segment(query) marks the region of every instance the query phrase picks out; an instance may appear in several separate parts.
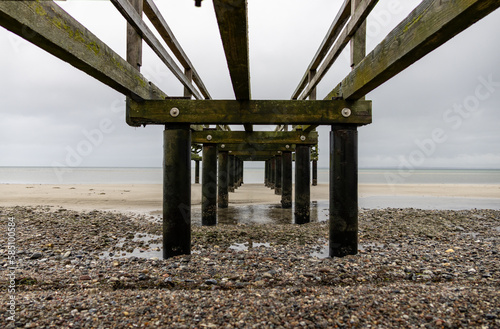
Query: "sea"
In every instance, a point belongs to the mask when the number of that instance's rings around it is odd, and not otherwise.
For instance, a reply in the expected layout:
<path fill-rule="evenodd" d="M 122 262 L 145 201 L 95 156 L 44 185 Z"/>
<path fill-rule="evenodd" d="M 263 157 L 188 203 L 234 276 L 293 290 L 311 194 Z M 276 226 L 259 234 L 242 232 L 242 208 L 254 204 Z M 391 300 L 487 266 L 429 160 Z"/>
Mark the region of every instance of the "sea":
<path fill-rule="evenodd" d="M 0 184 L 162 184 L 162 168 L 105 168 L 65 167 L 61 168 L 53 167 L 0 167 Z M 500 169 L 476 169 L 472 170 L 456 169 L 425 169 L 403 170 L 390 169 L 359 169 L 358 180 L 360 184 L 453 184 L 500 185 Z M 413 207 L 423 209 L 470 209 L 474 208 L 483 209 L 500 209 L 500 188 L 498 198 L 475 198 L 408 196 L 382 196 L 359 198 L 359 205 L 366 208 L 407 207 Z M 246 168 L 244 170 L 244 183 L 264 183 L 264 168 Z M 318 168 L 318 184 L 329 183 L 329 170 L 325 168 Z M 195 177 L 194 166 L 191 176 L 193 184 Z"/>

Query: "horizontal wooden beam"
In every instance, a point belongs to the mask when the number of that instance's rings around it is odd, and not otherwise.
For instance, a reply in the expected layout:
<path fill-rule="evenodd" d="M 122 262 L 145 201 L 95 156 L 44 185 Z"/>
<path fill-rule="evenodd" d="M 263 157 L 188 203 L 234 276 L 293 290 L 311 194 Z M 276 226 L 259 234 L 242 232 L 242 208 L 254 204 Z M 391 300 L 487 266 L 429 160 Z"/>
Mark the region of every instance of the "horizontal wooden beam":
<path fill-rule="evenodd" d="M 124 95 L 139 99 L 164 99 L 167 95 L 151 83 L 134 67 L 128 63 L 98 38 L 56 4 L 51 1 L 0 1 L 0 25 L 55 56 L 81 70 Z"/>
<path fill-rule="evenodd" d="M 192 72 L 193 80 L 200 90 L 203 96 L 207 99 L 212 99 L 202 80 L 177 40 L 163 16 L 155 4 L 153 0 L 144 0 L 144 12 L 170 49 L 185 69 L 190 69 Z"/>
<path fill-rule="evenodd" d="M 312 60 L 300 82 L 298 86 L 292 95 L 292 99 L 298 99 L 303 90 L 307 86 L 309 75 L 310 70 L 316 70 L 324 59 L 330 49 L 347 22 L 348 22 L 351 12 L 351 0 L 345 0 L 338 12 L 318 50 Z"/>
<path fill-rule="evenodd" d="M 237 144 L 227 144 L 219 144 L 218 151 L 233 151 L 231 152 L 239 151 L 243 151 L 251 153 L 258 151 L 276 151 L 274 152 L 281 151 L 279 152 L 287 151 L 291 151 L 291 152 L 295 151 L 296 144 L 270 144 L 266 143 L 250 144 L 245 143 Z"/>
<path fill-rule="evenodd" d="M 362 101 L 352 102 L 341 100 L 306 101 L 288 100 L 252 100 L 246 101 L 224 100 L 193 100 L 170 99 L 159 101 L 148 101 L 138 102 L 131 100 L 127 100 L 127 121 L 130 125 L 165 124 L 178 123 L 201 124 L 258 124 L 262 125 L 287 124 L 313 124 L 320 125 L 343 124 L 363 125 L 371 123 L 372 119 L 371 112 L 371 101 Z"/>
<path fill-rule="evenodd" d="M 367 55 L 339 85 L 329 93 L 325 99 L 330 99 L 334 97 L 343 97 L 344 99 L 355 100 L 359 99 L 440 46 L 476 22 L 488 15 L 500 6 L 500 0 L 457 0 L 453 1 L 431 0 L 423 0 L 415 10 L 395 28 L 388 35 L 371 53 Z"/>
<path fill-rule="evenodd" d="M 192 132 L 191 137 L 192 143 L 198 143 L 200 144 L 209 142 L 219 144 L 266 144 L 276 146 L 290 144 L 316 144 L 318 141 L 318 133 L 315 131 L 307 133 L 296 131 L 285 132 L 267 131 L 256 131 L 252 132 L 240 131 L 208 131 L 200 131 Z"/>
<path fill-rule="evenodd" d="M 222 41 L 232 83 L 235 96 L 237 100 L 248 100 L 251 98 L 250 85 L 249 53 L 248 40 L 247 0 L 214 0 L 213 2 Z"/>
<path fill-rule="evenodd" d="M 142 18 L 133 7 L 128 0 L 110 0 L 113 4 L 126 19 L 129 24 L 135 28 L 137 32 L 171 71 L 174 75 L 193 95 L 197 99 L 202 99 L 202 96 L 174 61 L 160 42 L 142 19 Z"/>
<path fill-rule="evenodd" d="M 307 98 L 326 74 L 358 29 L 366 19 L 369 14 L 377 4 L 378 0 L 364 0 L 358 4 L 355 11 L 351 16 L 351 18 L 348 24 L 326 57 L 323 63 L 302 93 L 302 95 L 297 99 L 303 99 Z"/>

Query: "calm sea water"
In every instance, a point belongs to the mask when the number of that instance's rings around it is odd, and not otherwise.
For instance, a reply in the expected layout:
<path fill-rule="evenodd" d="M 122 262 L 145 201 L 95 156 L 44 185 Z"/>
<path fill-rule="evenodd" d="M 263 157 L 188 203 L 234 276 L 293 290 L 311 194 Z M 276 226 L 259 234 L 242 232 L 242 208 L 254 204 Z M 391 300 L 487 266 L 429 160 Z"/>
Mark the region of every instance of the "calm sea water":
<path fill-rule="evenodd" d="M 61 168 L 39 167 L 0 167 L 0 184 L 95 184 L 99 183 L 116 184 L 162 184 L 162 168 Z M 388 169 L 359 169 L 359 183 L 366 184 L 496 184 L 500 184 L 500 170 L 415 170 L 411 172 L 400 172 Z M 262 183 L 264 179 L 264 169 L 244 168 L 244 183 Z M 328 169 L 318 169 L 318 183 L 329 183 L 329 174 Z M 192 174 L 192 181 L 194 184 L 194 168 Z"/>

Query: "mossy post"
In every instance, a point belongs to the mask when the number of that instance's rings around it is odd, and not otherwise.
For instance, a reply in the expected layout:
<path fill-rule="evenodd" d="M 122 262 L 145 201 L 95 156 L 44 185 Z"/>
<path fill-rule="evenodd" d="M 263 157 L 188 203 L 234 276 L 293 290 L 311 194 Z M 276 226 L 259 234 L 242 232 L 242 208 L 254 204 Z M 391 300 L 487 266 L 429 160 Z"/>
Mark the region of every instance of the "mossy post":
<path fill-rule="evenodd" d="M 292 152 L 288 151 L 284 151 L 282 155 L 282 195 L 281 193 L 282 198 L 281 200 L 282 208 L 292 208 Z"/>
<path fill-rule="evenodd" d="M 282 191 L 282 157 L 281 155 L 277 155 L 275 158 L 276 164 L 275 173 L 276 177 L 275 182 L 275 194 L 277 195 L 281 195 Z"/>
<path fill-rule="evenodd" d="M 199 177 L 200 179 L 200 162 L 201 161 L 197 160 L 195 162 L 195 184 L 199 184 L 200 182 Z"/>
<path fill-rule="evenodd" d="M 163 258 L 167 258 L 184 254 L 190 254 L 191 250 L 191 137 L 190 125 L 166 125 L 164 132 L 164 154 L 163 177 Z"/>
<path fill-rule="evenodd" d="M 214 226 L 217 222 L 217 192 L 218 194 L 217 185 L 217 144 L 205 143 L 203 146 L 202 178 L 202 226 Z"/>
<path fill-rule="evenodd" d="M 275 189 L 276 179 L 276 159 L 274 156 L 270 161 L 271 165 L 270 166 L 270 178 L 271 176 L 270 187 L 271 189 Z"/>
<path fill-rule="evenodd" d="M 332 126 L 332 130 L 330 134 L 330 202 L 329 221 L 330 233 L 329 238 L 330 242 L 329 253 L 330 257 L 340 257 L 357 254 L 358 246 L 358 187 L 357 146 L 357 126 Z"/>
<path fill-rule="evenodd" d="M 312 163 L 312 186 L 317 186 L 317 177 L 318 173 L 317 164 L 317 160 L 313 160 Z"/>
<path fill-rule="evenodd" d="M 234 174 L 235 162 L 235 156 L 231 155 L 229 155 L 228 164 L 229 162 L 228 171 L 228 191 L 230 192 L 234 192 L 235 190 L 235 178 Z"/>
<path fill-rule="evenodd" d="M 310 223 L 310 145 L 298 145 L 296 147 L 295 170 L 295 210 L 294 212 L 296 224 Z"/>
<path fill-rule="evenodd" d="M 218 173 L 218 208 L 228 208 L 228 172 L 229 168 L 228 159 L 229 156 L 227 151 L 219 151 L 218 158 L 219 156 Z"/>
<path fill-rule="evenodd" d="M 264 183 L 266 187 L 269 187 L 269 160 L 266 160 L 265 163 L 265 172 Z"/>

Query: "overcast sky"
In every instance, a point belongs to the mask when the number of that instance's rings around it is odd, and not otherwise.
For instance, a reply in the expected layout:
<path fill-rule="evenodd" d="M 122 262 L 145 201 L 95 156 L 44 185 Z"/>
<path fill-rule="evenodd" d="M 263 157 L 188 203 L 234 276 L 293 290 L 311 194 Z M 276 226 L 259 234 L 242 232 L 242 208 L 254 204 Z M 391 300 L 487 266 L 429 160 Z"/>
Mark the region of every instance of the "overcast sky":
<path fill-rule="evenodd" d="M 450 168 L 500 168 L 500 44 L 498 37 L 500 29 L 500 11 L 496 11 L 368 95 L 367 99 L 373 100 L 373 124 L 359 128 L 359 164 L 361 168 L 384 167 L 417 168 L 435 167 Z M 8 31 L 0 27 L 0 166 L 99 166 L 160 167 L 162 163 L 162 127 L 133 128 L 126 125 L 124 117 L 124 96 Z M 249 0 L 251 86 L 253 99 L 289 99 L 322 41 L 343 0 Z M 211 1 L 205 0 L 201 8 L 196 8 L 193 1 L 181 0 L 155 1 L 214 99 L 234 99 L 233 93 Z M 109 1 L 68 1 L 57 3 L 125 58 L 125 21 Z M 372 50 L 420 1 L 381 0 L 368 20 L 368 51 Z M 182 95 L 183 87 L 145 44 L 142 73 L 170 95 Z M 318 87 L 318 99 L 323 98 L 350 70 L 347 49 Z M 320 167 L 328 167 L 328 149 L 329 127 L 320 127 Z"/>

